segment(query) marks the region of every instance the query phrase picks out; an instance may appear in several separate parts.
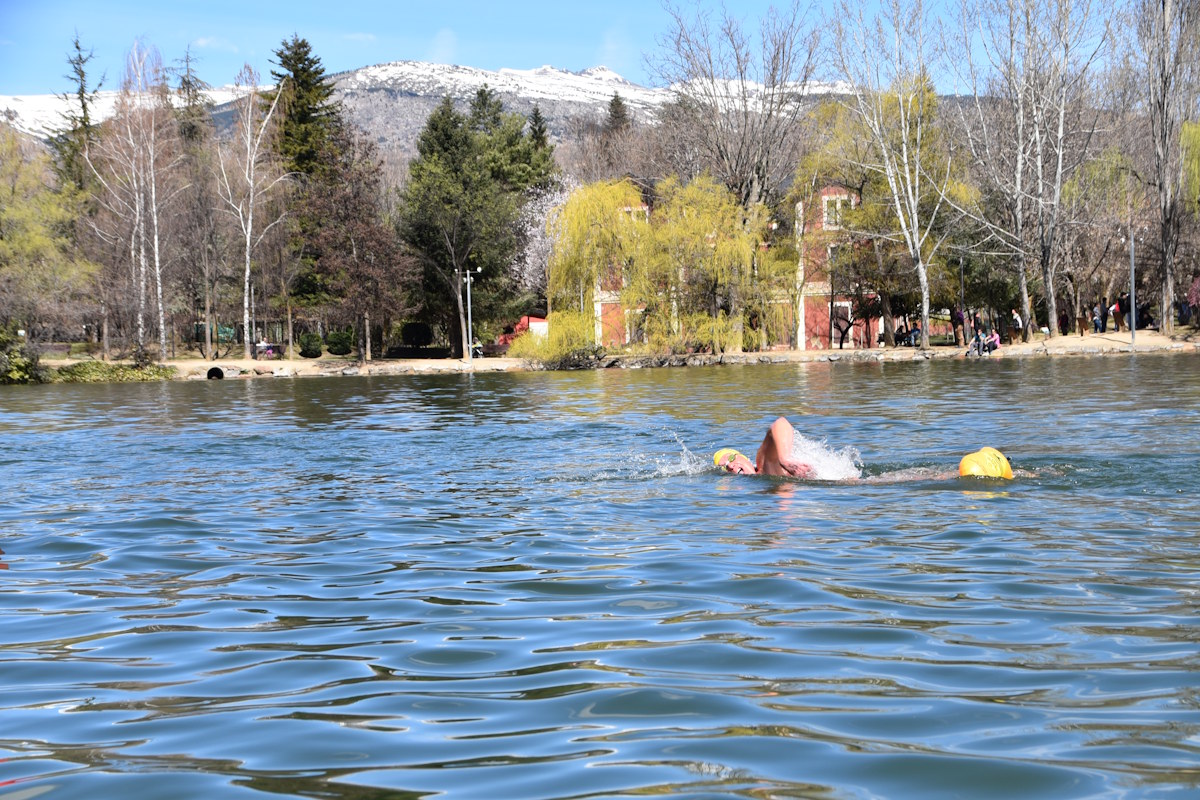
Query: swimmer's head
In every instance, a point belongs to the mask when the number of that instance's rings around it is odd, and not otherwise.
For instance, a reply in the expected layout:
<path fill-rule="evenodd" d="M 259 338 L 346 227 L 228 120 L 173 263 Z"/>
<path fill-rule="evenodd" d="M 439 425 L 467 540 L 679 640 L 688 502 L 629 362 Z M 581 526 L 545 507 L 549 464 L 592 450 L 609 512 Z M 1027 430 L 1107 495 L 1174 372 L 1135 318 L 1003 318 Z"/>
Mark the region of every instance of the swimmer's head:
<path fill-rule="evenodd" d="M 1011 467 L 1007 459 L 1000 451 L 990 447 L 984 447 L 978 451 L 968 454 L 961 459 L 959 467 L 959 476 L 977 476 L 1010 479 L 1014 477 Z"/>
<path fill-rule="evenodd" d="M 715 453 L 713 459 L 715 465 L 729 472 L 740 473 L 753 473 L 757 471 L 748 458 L 733 448 L 722 448 Z"/>

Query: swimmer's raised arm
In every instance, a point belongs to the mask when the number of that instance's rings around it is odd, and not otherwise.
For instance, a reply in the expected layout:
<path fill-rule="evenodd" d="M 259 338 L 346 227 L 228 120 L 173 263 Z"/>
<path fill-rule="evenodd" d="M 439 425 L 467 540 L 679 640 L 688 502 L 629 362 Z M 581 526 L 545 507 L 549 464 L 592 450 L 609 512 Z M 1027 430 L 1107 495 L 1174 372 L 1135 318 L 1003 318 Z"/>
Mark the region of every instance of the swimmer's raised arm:
<path fill-rule="evenodd" d="M 786 418 L 780 416 L 770 426 L 756 456 L 756 472 L 760 474 L 773 475 L 785 475 L 802 478 L 812 477 L 813 471 L 812 467 L 793 458 L 794 428 Z"/>
<path fill-rule="evenodd" d="M 812 467 L 796 459 L 792 454 L 795 431 L 785 417 L 778 417 L 769 428 L 762 444 L 757 452 L 755 462 L 751 463 L 747 457 L 732 448 L 721 449 L 714 456 L 714 463 L 729 472 L 740 474 L 761 474 L 805 478 L 812 477 L 814 472 Z"/>

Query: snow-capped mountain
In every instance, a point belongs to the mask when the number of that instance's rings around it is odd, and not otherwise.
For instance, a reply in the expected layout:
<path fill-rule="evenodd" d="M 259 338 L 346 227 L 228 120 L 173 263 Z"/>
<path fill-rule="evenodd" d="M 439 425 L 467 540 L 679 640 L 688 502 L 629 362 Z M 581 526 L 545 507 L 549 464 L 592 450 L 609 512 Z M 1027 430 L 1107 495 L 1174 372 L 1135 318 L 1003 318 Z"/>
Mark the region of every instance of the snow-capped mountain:
<path fill-rule="evenodd" d="M 633 118 L 649 122 L 657 109 L 673 97 L 671 89 L 649 88 L 632 83 L 601 65 L 577 73 L 546 66 L 530 70 L 502 69 L 498 71 L 414 61 L 397 61 L 330 75 L 335 87 L 334 99 L 341 102 L 349 117 L 389 155 L 412 155 L 418 135 L 427 118 L 443 97 L 448 96 L 463 110 L 479 88 L 486 84 L 498 96 L 507 110 L 525 115 L 538 105 L 553 139 L 563 140 L 573 119 L 602 118 L 614 94 L 619 94 Z M 67 101 L 56 95 L 24 96 L 0 96 L 0 120 L 41 139 L 62 127 Z M 236 97 L 233 86 L 211 91 L 219 127 L 230 119 L 228 104 Z M 99 121 L 113 114 L 118 93 L 100 92 L 96 99 L 95 116 Z M 807 93 L 843 92 L 844 87 L 810 84 Z"/>
<path fill-rule="evenodd" d="M 335 97 L 340 100 L 351 119 L 385 148 L 404 152 L 411 151 L 428 115 L 446 95 L 462 109 L 485 83 L 504 104 L 505 110 L 528 115 L 536 104 L 545 118 L 552 138 L 563 139 L 572 118 L 602 117 L 614 94 L 619 94 L 633 117 L 648 120 L 657 108 L 671 98 L 670 90 L 640 87 L 605 67 L 594 67 L 577 73 L 546 66 L 531 70 L 502 69 L 498 71 L 411 61 L 401 61 L 367 67 L 331 76 L 336 88 Z"/>
<path fill-rule="evenodd" d="M 571 117 L 603 114 L 614 93 L 619 93 L 633 116 L 646 119 L 671 96 L 668 90 L 647 88 L 631 83 L 606 67 L 595 67 L 576 73 L 547 66 L 532 70 L 502 69 L 498 71 L 413 61 L 397 61 L 330 75 L 335 87 L 334 99 L 341 102 L 351 118 L 380 144 L 402 150 L 411 148 L 430 111 L 447 95 L 463 107 L 485 83 L 504 103 L 506 110 L 528 114 L 536 103 L 547 120 L 552 136 L 561 137 Z M 45 139 L 63 126 L 63 115 L 68 109 L 68 101 L 57 95 L 0 96 L 0 118 L 22 132 Z M 106 91 L 97 94 L 93 111 L 97 121 L 113 115 L 118 92 Z M 209 92 L 219 112 L 236 97 L 233 87 L 222 87 Z"/>
<path fill-rule="evenodd" d="M 70 102 L 58 94 L 13 96 L 0 95 L 0 122 L 6 122 L 17 130 L 40 139 L 46 139 L 65 126 L 64 115 L 70 108 Z M 113 91 L 101 91 L 96 94 L 92 110 L 95 121 L 103 121 L 114 114 L 119 92 Z M 233 86 L 214 88 L 207 93 L 216 105 L 228 104 L 237 96 Z"/>
<path fill-rule="evenodd" d="M 344 94 L 366 91 L 390 90 L 412 95 L 439 98 L 448 95 L 454 98 L 468 98 L 485 84 L 503 99 L 510 99 L 515 103 L 565 103 L 598 107 L 606 105 L 615 93 L 619 93 L 630 108 L 645 111 L 655 108 L 669 97 L 668 91 L 637 86 L 606 67 L 594 67 L 577 73 L 546 66 L 531 70 L 504 69 L 492 71 L 468 67 L 411 61 L 399 61 L 365 67 L 331 76 L 338 90 Z"/>

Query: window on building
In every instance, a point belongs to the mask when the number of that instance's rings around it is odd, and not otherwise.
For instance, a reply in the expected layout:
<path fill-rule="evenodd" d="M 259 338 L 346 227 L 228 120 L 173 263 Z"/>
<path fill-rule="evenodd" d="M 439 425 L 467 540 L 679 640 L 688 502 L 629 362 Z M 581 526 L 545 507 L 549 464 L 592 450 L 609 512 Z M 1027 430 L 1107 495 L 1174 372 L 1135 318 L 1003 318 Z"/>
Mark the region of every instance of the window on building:
<path fill-rule="evenodd" d="M 841 227 L 843 206 L 850 206 L 850 198 L 845 195 L 837 195 L 823 198 L 823 227 L 827 230 L 834 230 Z"/>

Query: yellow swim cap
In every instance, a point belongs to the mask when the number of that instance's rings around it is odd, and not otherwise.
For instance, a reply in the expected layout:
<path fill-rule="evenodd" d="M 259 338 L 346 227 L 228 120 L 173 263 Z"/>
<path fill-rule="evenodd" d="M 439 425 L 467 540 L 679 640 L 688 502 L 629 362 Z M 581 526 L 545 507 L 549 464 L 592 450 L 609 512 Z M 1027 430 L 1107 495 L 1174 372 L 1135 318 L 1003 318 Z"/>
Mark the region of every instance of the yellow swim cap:
<path fill-rule="evenodd" d="M 984 447 L 978 451 L 968 454 L 961 459 L 959 467 L 959 476 L 975 476 L 1011 479 L 1014 477 L 1011 467 L 1006 457 L 999 451 L 991 447 Z"/>
<path fill-rule="evenodd" d="M 717 451 L 714 455 L 713 460 L 715 465 L 719 467 L 724 467 L 727 461 L 742 455 L 740 452 L 732 448 L 724 448 Z"/>

